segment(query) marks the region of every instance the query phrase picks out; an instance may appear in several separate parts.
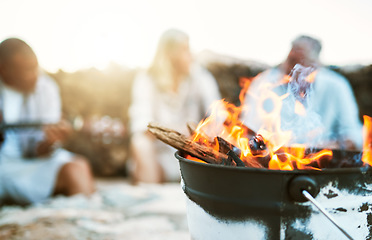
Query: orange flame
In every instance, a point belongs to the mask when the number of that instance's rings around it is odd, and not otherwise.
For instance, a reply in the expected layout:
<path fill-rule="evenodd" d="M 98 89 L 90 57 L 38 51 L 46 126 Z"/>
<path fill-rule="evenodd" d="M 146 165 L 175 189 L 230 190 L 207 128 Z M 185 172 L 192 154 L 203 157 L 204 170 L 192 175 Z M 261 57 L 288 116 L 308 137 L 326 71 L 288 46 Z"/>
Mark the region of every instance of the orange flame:
<path fill-rule="evenodd" d="M 364 141 L 363 146 L 363 150 L 362 161 L 366 164 L 370 164 L 368 165 L 372 166 L 372 118 L 368 116 L 364 115 L 363 117 L 364 121 L 363 132 L 363 141 Z"/>
<path fill-rule="evenodd" d="M 185 158 L 188 158 L 186 159 L 192 160 L 196 162 L 203 163 L 205 164 L 206 162 L 203 161 L 198 158 L 194 157 L 190 155 L 186 155 Z"/>
<path fill-rule="evenodd" d="M 253 79 L 254 78 L 250 78 L 242 77 L 239 80 L 239 84 L 242 90 L 241 91 L 239 95 L 239 99 L 241 103 L 243 103 L 245 98 L 246 93 Z"/>

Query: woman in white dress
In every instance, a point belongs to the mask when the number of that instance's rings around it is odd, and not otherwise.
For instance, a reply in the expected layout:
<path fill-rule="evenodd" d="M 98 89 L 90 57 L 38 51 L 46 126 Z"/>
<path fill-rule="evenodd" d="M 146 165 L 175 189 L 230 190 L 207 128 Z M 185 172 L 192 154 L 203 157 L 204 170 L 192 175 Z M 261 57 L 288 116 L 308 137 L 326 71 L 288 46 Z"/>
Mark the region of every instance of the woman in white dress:
<path fill-rule="evenodd" d="M 135 79 L 132 91 L 132 102 L 129 112 L 130 120 L 132 159 L 130 169 L 134 181 L 161 183 L 165 181 L 176 181 L 180 179 L 180 175 L 178 163 L 174 156 L 176 150 L 157 140 L 147 132 L 147 126 L 149 122 L 155 122 L 183 133 L 187 134 L 186 123 L 191 122 L 198 123 L 206 114 L 210 105 L 215 101 L 220 99 L 220 93 L 216 82 L 212 75 L 205 69 L 193 63 L 189 47 L 189 39 L 187 35 L 179 30 L 172 29 L 167 31 L 161 36 L 153 62 L 146 72 L 139 73 Z"/>

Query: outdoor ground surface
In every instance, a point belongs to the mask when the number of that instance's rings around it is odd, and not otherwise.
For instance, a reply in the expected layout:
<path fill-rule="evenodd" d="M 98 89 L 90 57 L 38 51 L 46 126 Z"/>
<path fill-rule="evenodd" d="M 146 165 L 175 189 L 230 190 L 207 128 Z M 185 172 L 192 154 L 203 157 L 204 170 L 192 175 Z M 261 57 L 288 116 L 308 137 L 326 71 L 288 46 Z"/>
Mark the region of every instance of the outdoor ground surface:
<path fill-rule="evenodd" d="M 45 203 L 26 207 L 6 206 L 0 209 L 0 240 L 16 240 L 21 239 L 38 240 L 43 239 L 58 240 L 62 239 L 77 240 L 114 240 L 118 239 L 135 240 L 149 239 L 154 240 L 175 240 L 190 239 L 187 224 L 185 198 L 179 183 L 172 183 L 161 185 L 142 184 L 134 187 L 124 179 L 97 179 L 97 192 L 90 198 L 78 195 L 69 198 L 63 197 L 57 197 Z"/>

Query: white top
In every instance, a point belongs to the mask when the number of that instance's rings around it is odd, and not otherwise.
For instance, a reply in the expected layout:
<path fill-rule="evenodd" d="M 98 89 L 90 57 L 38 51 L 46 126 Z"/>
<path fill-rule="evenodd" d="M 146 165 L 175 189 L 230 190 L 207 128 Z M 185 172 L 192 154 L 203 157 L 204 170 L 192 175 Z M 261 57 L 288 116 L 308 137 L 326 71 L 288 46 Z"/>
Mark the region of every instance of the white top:
<path fill-rule="evenodd" d="M 25 122 L 36 123 L 57 123 L 61 117 L 61 103 L 59 95 L 59 90 L 57 85 L 51 78 L 44 74 L 39 77 L 34 92 L 26 95 L 15 90 L 2 83 L 0 87 L 0 97 L 3 109 L 4 122 L 8 124 L 11 123 Z M 37 143 L 43 140 L 43 131 L 40 129 L 23 129 L 21 130 L 9 130 L 5 131 L 5 140 L 2 146 L 1 153 L 1 157 L 0 161 L 5 161 L 10 160 L 15 161 L 16 159 L 20 160 L 25 154 L 26 151 L 33 151 Z"/>
<path fill-rule="evenodd" d="M 360 149 L 362 146 L 362 125 L 359 119 L 358 112 L 358 107 L 350 85 L 346 78 L 339 74 L 326 68 L 320 68 L 315 78 L 315 82 L 312 86 L 312 91 L 307 100 L 305 116 L 300 116 L 294 113 L 294 99 L 292 95 L 283 100 L 283 105 L 280 114 L 282 130 L 289 130 L 293 131 L 291 143 L 309 143 L 310 147 L 326 147 L 326 144 L 332 141 L 346 139 L 344 138 L 352 139 Z M 258 99 L 264 95 L 262 88 L 266 83 L 274 84 L 283 78 L 284 74 L 277 67 L 264 72 L 253 81 L 248 91 L 245 102 L 247 109 L 242 119 L 246 125 L 256 131 L 260 129 L 264 121 L 258 113 Z M 288 92 L 288 85 L 281 85 L 273 89 L 277 95 L 282 96 Z M 268 101 L 263 104 L 264 108 L 268 108 L 271 103 Z"/>
<path fill-rule="evenodd" d="M 198 122 L 206 115 L 209 108 L 213 102 L 220 99 L 220 93 L 216 81 L 210 73 L 204 69 L 194 66 L 191 71 L 190 77 L 186 79 L 180 84 L 176 93 L 165 93 L 158 90 L 150 76 L 143 72 L 139 74 L 134 81 L 132 92 L 132 103 L 129 110 L 129 114 L 131 121 L 130 129 L 132 133 L 147 131 L 147 126 L 149 122 L 156 122 L 181 132 L 187 134 L 186 122 Z"/>
<path fill-rule="evenodd" d="M 190 76 L 181 83 L 176 93 L 164 93 L 159 91 L 155 85 L 151 77 L 145 73 L 139 73 L 135 79 L 132 91 L 132 103 L 129 109 L 130 125 L 130 130 L 132 134 L 141 133 L 147 131 L 147 125 L 151 122 L 155 122 L 167 127 L 178 131 L 188 136 L 187 125 L 188 121 L 197 123 L 205 117 L 209 108 L 213 102 L 220 99 L 220 95 L 217 83 L 213 76 L 206 70 L 198 66 L 193 66 L 191 70 Z M 166 180 L 177 180 L 180 176 L 178 163 L 174 156 L 175 149 L 157 140 L 156 149 L 158 154 L 157 158 L 164 169 Z"/>

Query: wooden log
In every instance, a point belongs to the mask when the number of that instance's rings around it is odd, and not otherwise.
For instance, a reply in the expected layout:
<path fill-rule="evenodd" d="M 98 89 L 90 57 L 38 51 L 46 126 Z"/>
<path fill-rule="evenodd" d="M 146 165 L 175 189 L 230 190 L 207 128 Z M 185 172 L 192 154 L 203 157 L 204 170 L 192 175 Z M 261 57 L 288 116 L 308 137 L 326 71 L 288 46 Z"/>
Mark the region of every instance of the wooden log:
<path fill-rule="evenodd" d="M 267 168 L 268 168 L 268 163 L 270 160 L 270 156 L 267 151 L 267 155 L 263 157 L 258 155 L 256 156 L 254 155 L 250 157 L 246 157 L 246 161 L 242 161 L 239 156 L 241 155 L 241 149 L 240 149 L 232 144 L 221 137 L 217 135 L 216 140 L 217 141 L 218 141 L 220 149 L 219 150 L 220 152 L 225 153 L 233 159 L 237 166 L 242 166 L 241 162 L 242 163 L 246 164 L 246 162 L 258 162 L 262 167 Z"/>
<path fill-rule="evenodd" d="M 221 153 L 209 147 L 200 144 L 196 142 L 194 142 L 186 136 L 176 131 L 159 125 L 154 123 L 149 123 L 148 127 L 148 131 L 154 135 L 157 138 L 167 144 L 179 150 L 189 154 L 198 158 L 208 163 L 215 164 L 221 164 L 228 159 L 228 155 L 224 153 Z M 262 165 L 255 161 L 247 163 L 247 167 L 262 168 Z"/>
<path fill-rule="evenodd" d="M 210 148 L 195 142 L 194 142 L 186 136 L 176 131 L 159 125 L 151 122 L 148 126 L 148 131 L 154 135 L 157 138 L 167 144 L 181 151 L 185 152 L 198 158 L 208 163 L 217 164 L 222 164 L 224 159 L 227 159 L 228 157 L 226 154 L 220 153 Z"/>

